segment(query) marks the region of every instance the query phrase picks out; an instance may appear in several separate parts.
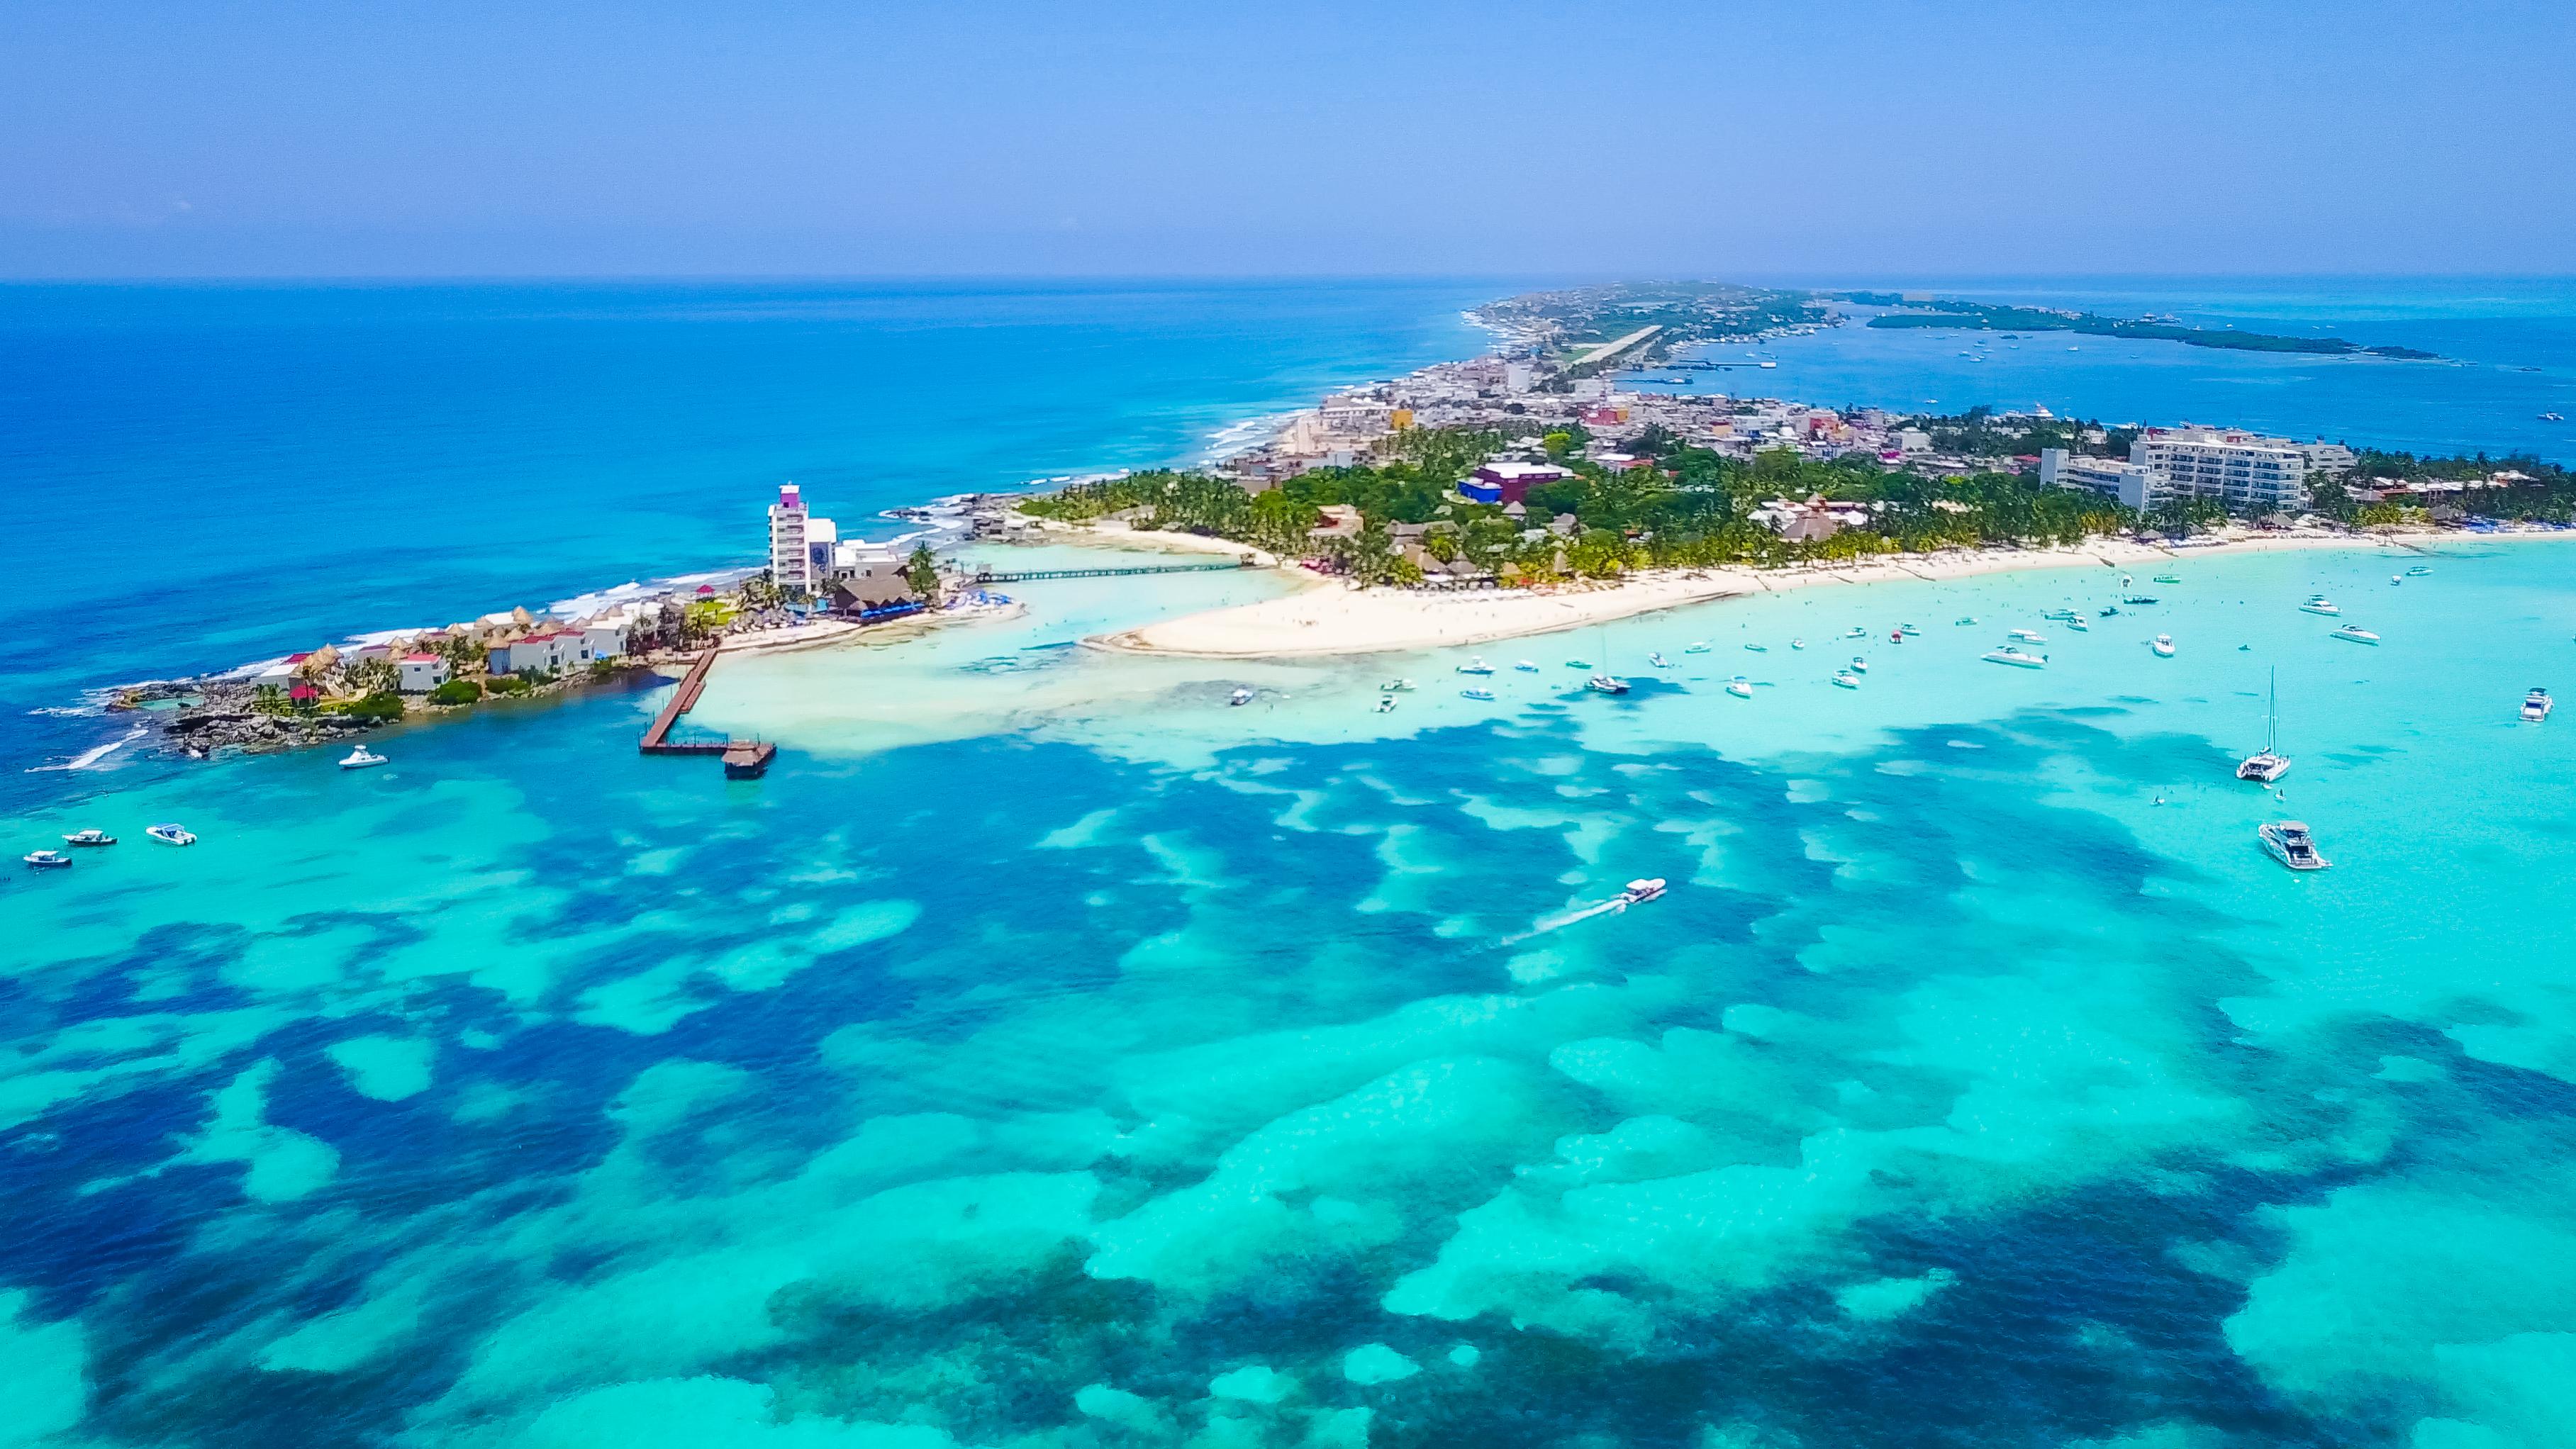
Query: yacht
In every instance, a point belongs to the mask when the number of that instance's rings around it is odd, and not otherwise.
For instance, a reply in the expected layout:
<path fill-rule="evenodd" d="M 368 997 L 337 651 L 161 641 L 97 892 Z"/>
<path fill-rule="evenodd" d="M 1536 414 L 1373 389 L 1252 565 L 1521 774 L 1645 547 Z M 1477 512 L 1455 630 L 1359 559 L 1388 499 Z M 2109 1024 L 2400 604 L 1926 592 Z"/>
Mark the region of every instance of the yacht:
<path fill-rule="evenodd" d="M 2034 654 L 2006 644 L 1981 656 L 1984 661 L 2031 669 L 2045 668 L 2047 661 L 2046 655 Z"/>
<path fill-rule="evenodd" d="M 2258 827 L 2258 838 L 2266 851 L 2292 871 L 2308 871 L 2328 868 L 2332 864 L 2319 854 L 2307 826 L 2302 822 L 2285 820 L 2265 823 Z"/>
<path fill-rule="evenodd" d="M 2332 616 L 2340 614 L 2340 608 L 2322 594 L 2314 594 L 2298 607 L 2303 611 L 2315 614 Z"/>
<path fill-rule="evenodd" d="M 2155 637 L 2150 646 L 2153 653 L 2159 657 L 2170 658 L 2175 656 L 2176 647 L 2170 635 L 2160 634 Z"/>
<path fill-rule="evenodd" d="M 2038 644 L 2047 642 L 2045 637 L 2036 631 L 2022 628 L 2016 628 L 2009 631 L 2008 638 L 2021 643 Z"/>
<path fill-rule="evenodd" d="M 1865 674 L 1869 668 L 1863 656 L 1854 656 L 1848 666 L 1851 672 L 1858 674 Z"/>
<path fill-rule="evenodd" d="M 1858 689 L 1861 682 L 1861 677 L 1846 670 L 1833 675 L 1831 682 L 1836 686 L 1848 689 Z"/>
<path fill-rule="evenodd" d="M 1390 712 L 1396 708 L 1398 701 L 1391 695 L 1381 695 L 1377 703 L 1375 712 L 1382 713 Z"/>
<path fill-rule="evenodd" d="M 1723 686 L 1727 692 L 1739 698 L 1750 699 L 1752 695 L 1752 684 L 1745 676 L 1737 675 Z"/>
<path fill-rule="evenodd" d="M 1251 702 L 1255 696 L 1251 689 L 1238 687 L 1232 693 L 1229 700 L 1230 706 L 1240 707 Z"/>
<path fill-rule="evenodd" d="M 2276 751 L 2277 712 L 2277 669 L 2272 672 L 2270 703 L 2267 707 L 2267 742 L 2262 750 L 2240 762 L 2236 770 L 2236 778 L 2268 784 L 2275 782 L 2287 772 L 2293 762 Z"/>
<path fill-rule="evenodd" d="M 68 844 L 75 847 L 98 847 L 111 846 L 117 843 L 116 837 L 107 834 L 102 830 L 92 828 L 65 835 L 61 838 Z"/>
<path fill-rule="evenodd" d="M 1472 659 L 1469 663 L 1455 667 L 1457 673 L 1484 676 L 1494 673 L 1493 668 L 1485 663 L 1480 656 Z"/>
<path fill-rule="evenodd" d="M 59 851 L 48 849 L 40 849 L 24 855 L 22 859 L 28 867 L 40 869 L 70 867 L 73 863 L 73 858 Z"/>
<path fill-rule="evenodd" d="M 2534 687 L 2527 695 L 2520 712 L 2520 718 L 2527 722 L 2544 722 L 2555 705 L 2546 688 Z"/>
<path fill-rule="evenodd" d="M 1622 908 L 1656 899 L 1665 894 L 1667 889 L 1667 881 L 1663 878 L 1634 879 L 1619 893 L 1618 902 Z"/>
<path fill-rule="evenodd" d="M 2406 576 L 2413 577 L 2419 577 L 2428 576 L 2432 571 L 2429 566 L 2423 565 L 2410 566 L 2406 571 Z"/>
<path fill-rule="evenodd" d="M 1710 646 L 1704 641 L 1695 641 L 1683 649 L 1686 654 L 1702 654 L 1710 651 Z"/>
<path fill-rule="evenodd" d="M 1461 691 L 1461 696 L 1470 700 L 1491 701 L 1495 699 L 1494 693 L 1489 689 L 1481 687 L 1469 687 Z"/>
<path fill-rule="evenodd" d="M 339 762 L 343 770 L 363 769 L 389 763 L 389 757 L 373 752 L 361 743 Z"/>
<path fill-rule="evenodd" d="M 1409 678 L 1396 678 L 1382 682 L 1379 688 L 1383 693 L 1410 692 L 1416 688 L 1415 682 Z"/>
<path fill-rule="evenodd" d="M 1612 695 L 1620 695 L 1629 692 L 1631 686 L 1628 681 L 1607 673 L 1595 673 L 1587 681 L 1586 688 L 1594 692 Z"/>
<path fill-rule="evenodd" d="M 2064 621 L 2069 630 L 2075 632 L 2089 632 L 2089 625 L 2079 616 L 2071 616 Z"/>
<path fill-rule="evenodd" d="M 1667 669 L 1672 667 L 1670 661 L 1658 651 L 1650 653 L 1649 662 L 1652 667 L 1660 669 Z M 1797 647 L 1793 640 L 1793 647 Z"/>
<path fill-rule="evenodd" d="M 1539 672 L 1540 666 L 1531 660 L 1523 659 L 1515 664 L 1514 669 L 1519 672 Z"/>
<path fill-rule="evenodd" d="M 2381 642 L 2381 636 L 2371 631 L 2361 628 L 2356 625 L 2347 624 L 2331 632 L 2329 637 L 2357 643 L 2376 645 Z"/>
<path fill-rule="evenodd" d="M 155 841 L 176 846 L 187 846 L 195 843 L 198 837 L 178 823 L 157 823 L 147 827 L 145 834 Z"/>

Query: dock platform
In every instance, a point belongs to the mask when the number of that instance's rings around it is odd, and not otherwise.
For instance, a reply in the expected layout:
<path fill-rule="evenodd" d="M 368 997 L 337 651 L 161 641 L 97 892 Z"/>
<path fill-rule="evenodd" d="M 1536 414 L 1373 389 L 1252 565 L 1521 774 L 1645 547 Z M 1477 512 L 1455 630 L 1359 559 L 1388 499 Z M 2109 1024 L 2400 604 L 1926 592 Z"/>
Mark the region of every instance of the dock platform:
<path fill-rule="evenodd" d="M 748 779 L 761 777 L 776 757 L 775 744 L 754 739 L 730 739 L 722 741 L 674 741 L 668 738 L 671 730 L 702 696 L 706 678 L 720 652 L 710 646 L 693 664 L 661 711 L 639 741 L 639 752 L 646 755 L 720 756 L 727 778 Z"/>

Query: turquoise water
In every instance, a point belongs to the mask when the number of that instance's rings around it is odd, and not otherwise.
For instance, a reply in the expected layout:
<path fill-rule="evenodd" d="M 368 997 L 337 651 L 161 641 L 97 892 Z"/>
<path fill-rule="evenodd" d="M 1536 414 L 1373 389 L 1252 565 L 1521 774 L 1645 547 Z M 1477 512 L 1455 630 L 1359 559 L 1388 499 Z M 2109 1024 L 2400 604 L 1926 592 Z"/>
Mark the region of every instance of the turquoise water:
<path fill-rule="evenodd" d="M 1262 575 L 1024 585 L 1027 613 L 894 644 L 727 661 L 697 717 L 781 742 L 763 782 L 632 752 L 655 690 L 509 708 L 387 738 L 391 767 L 345 775 L 324 755 L 36 777 L 14 839 L 101 824 L 127 843 L 0 886 L 9 1045 L 0 1074 L 0 1441 L 78 1444 L 839 1445 L 1351 1444 L 2548 1446 L 2576 1424 L 2576 964 L 2551 901 L 2576 864 L 2576 723 L 2518 724 L 2521 693 L 2576 660 L 2575 544 L 2498 540 L 2415 557 L 2357 550 L 2184 559 L 2167 586 L 2096 567 L 1780 592 L 1482 652 L 1549 665 L 1462 700 L 1451 653 L 1291 665 L 1148 660 L 1065 646 L 1080 636 L 1281 588 Z M 2252 827 L 2287 815 L 2312 823 L 2334 870 L 2295 878 L 2258 853 Z M 2284 798 L 2232 781 L 2278 670 Z M 1623 700 L 1586 696 L 1556 661 L 1578 648 L 1639 681 Z M 2048 634 L 2043 672 L 1978 662 L 2015 625 Z M 2318 590 L 2385 643 L 2348 645 L 2294 604 Z M 1567 922 L 1640 874 L 1673 881 L 1662 901 Z M 175 817 L 203 837 L 184 852 L 143 843 L 141 825 Z M 2139 587 L 2166 601 L 2103 619 L 2088 611 Z M 1420 681 L 1392 715 L 1371 708 L 1389 675 Z M 1826 680 L 1855 651 L 1871 666 L 1857 692 Z M 2087 608 L 2080 636 L 2039 616 Z"/>

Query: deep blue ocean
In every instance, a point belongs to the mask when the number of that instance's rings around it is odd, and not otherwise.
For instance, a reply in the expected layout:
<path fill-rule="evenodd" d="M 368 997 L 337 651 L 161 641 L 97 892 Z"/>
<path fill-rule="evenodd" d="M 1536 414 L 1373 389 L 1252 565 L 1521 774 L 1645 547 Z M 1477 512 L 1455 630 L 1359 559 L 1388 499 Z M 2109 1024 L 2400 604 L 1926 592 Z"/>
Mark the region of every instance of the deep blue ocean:
<path fill-rule="evenodd" d="M 1628 621 L 1579 647 L 1669 657 L 1618 701 L 1582 691 L 1559 639 L 1498 645 L 1494 702 L 1461 698 L 1452 653 L 1283 664 L 1133 658 L 1067 643 L 1287 586 L 1257 573 L 1027 585 L 1022 617 L 720 665 L 698 717 L 782 745 L 764 781 L 633 751 L 658 690 L 604 691 L 379 736 L 391 766 L 346 774 L 326 752 L 179 767 L 117 751 L 84 770 L 48 769 L 118 726 L 51 708 L 94 686 L 752 558 L 769 488 L 792 476 L 833 516 L 1060 473 L 1197 457 L 1228 426 L 1480 344 L 1457 316 L 1495 283 L 1134 286 L 34 289 L 0 292 L 0 439 L 11 496 L 6 817 L 18 852 L 96 824 L 125 842 L 0 891 L 0 1445 L 366 1445 L 808 1449 L 1151 1445 L 2543 1449 L 2576 1441 L 2576 955 L 2554 903 L 2576 865 L 2576 722 L 2519 723 L 2527 688 L 2576 689 L 2576 543 L 2514 539 L 2175 559 L 2158 582 L 2097 565 L 1779 591 Z M 2424 447 L 2530 401 L 2378 368 L 2255 386 L 2279 360 L 2220 353 L 2103 367 L 2034 371 L 2053 408 L 2291 426 L 2302 394 L 2382 421 L 2350 440 Z M 2139 309 L 2315 323 L 2565 385 L 2576 305 L 2511 312 L 2454 283 L 2128 285 Z M 1940 366 L 1877 333 L 1783 341 L 1765 386 L 1829 359 L 1861 402 Z M 2253 844 L 2259 820 L 2306 819 L 2335 868 L 2292 877 Z M 2230 776 L 2267 734 L 2295 761 L 2276 795 Z M 2007 626 L 2045 633 L 2045 671 L 1980 662 Z M 2318 592 L 2383 640 L 2365 647 L 2295 605 Z M 1626 912 L 1583 914 L 1639 875 L 1672 891 Z M 184 851 L 142 840 L 159 819 L 199 833 Z"/>

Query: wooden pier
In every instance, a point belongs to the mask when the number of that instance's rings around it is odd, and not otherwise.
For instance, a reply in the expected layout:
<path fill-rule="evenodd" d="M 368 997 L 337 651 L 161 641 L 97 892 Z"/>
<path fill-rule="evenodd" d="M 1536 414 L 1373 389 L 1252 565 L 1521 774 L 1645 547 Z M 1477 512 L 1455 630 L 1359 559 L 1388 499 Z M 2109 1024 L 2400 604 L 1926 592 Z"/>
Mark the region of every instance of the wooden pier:
<path fill-rule="evenodd" d="M 975 585 L 1012 582 L 1240 570 L 1259 566 L 1250 554 L 1236 561 L 1185 564 L 1005 572 L 982 570 L 971 577 Z"/>
<path fill-rule="evenodd" d="M 667 737 L 679 720 L 697 701 L 720 650 L 710 646 L 694 663 L 675 689 L 672 697 L 639 741 L 639 753 L 650 755 L 720 756 L 727 778 L 759 778 L 775 758 L 776 746 L 766 741 L 734 739 L 723 741 L 672 741 Z"/>

